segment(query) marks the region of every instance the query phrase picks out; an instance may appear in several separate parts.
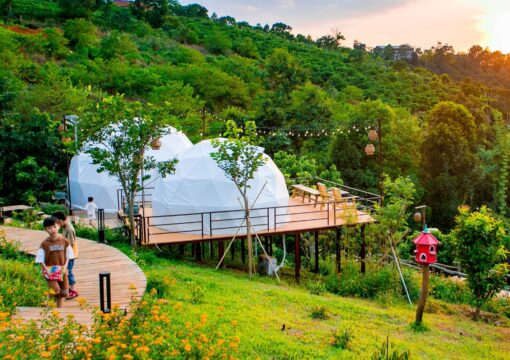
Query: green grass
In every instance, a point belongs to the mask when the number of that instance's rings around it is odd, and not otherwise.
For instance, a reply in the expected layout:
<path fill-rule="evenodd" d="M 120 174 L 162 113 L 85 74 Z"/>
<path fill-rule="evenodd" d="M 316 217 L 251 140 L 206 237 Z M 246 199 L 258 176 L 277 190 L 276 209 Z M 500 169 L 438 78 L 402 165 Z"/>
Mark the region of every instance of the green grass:
<path fill-rule="evenodd" d="M 216 314 L 221 313 L 224 319 L 237 322 L 234 332 L 242 339 L 239 349 L 239 358 L 286 359 L 329 359 L 342 358 L 349 359 L 370 358 L 389 336 L 390 342 L 400 351 L 409 350 L 412 358 L 457 359 L 488 359 L 509 358 L 510 348 L 510 327 L 499 327 L 481 322 L 474 322 L 459 312 L 424 314 L 425 328 L 416 329 L 413 325 L 415 310 L 404 303 L 390 304 L 359 299 L 342 297 L 330 294 L 314 295 L 307 290 L 288 283 L 277 283 L 275 279 L 254 277 L 251 281 L 246 274 L 232 271 L 216 271 L 210 268 L 182 262 L 159 259 L 144 268 L 148 278 L 148 288 L 156 288 L 161 296 L 169 300 L 169 307 L 178 302 L 184 302 L 186 310 L 175 315 L 187 318 L 178 321 L 193 321 L 203 313 L 207 313 L 213 322 Z M 324 308 L 328 315 L 325 319 L 316 319 L 310 314 L 318 308 Z M 350 334 L 345 349 L 335 345 L 342 334 Z"/>

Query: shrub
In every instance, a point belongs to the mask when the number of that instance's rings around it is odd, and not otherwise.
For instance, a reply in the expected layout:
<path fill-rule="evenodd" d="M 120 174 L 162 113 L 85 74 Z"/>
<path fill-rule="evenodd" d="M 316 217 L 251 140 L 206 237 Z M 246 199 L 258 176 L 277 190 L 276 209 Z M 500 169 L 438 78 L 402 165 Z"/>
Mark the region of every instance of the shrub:
<path fill-rule="evenodd" d="M 316 306 L 314 307 L 313 307 L 310 313 L 310 315 L 313 319 L 317 319 L 324 320 L 328 318 L 329 317 L 327 308 L 323 306 Z"/>
<path fill-rule="evenodd" d="M 342 332 L 337 331 L 337 332 L 333 334 L 333 338 L 332 345 L 335 347 L 342 349 L 347 349 L 352 338 L 352 334 L 350 329 L 347 329 Z"/>
<path fill-rule="evenodd" d="M 371 357 L 371 360 L 407 360 L 411 358 L 409 350 L 404 350 L 400 351 L 396 349 L 394 344 L 389 342 L 389 338 L 388 337 L 374 353 Z"/>
<path fill-rule="evenodd" d="M 323 281 L 319 280 L 315 281 L 311 281 L 307 282 L 305 286 L 308 289 L 310 293 L 315 295 L 319 295 L 325 292 L 326 291 L 326 287 Z"/>
<path fill-rule="evenodd" d="M 55 359 L 62 358 L 83 359 L 87 358 L 98 359 L 165 359 L 170 358 L 203 359 L 227 359 L 235 357 L 240 343 L 239 337 L 226 335 L 232 333 L 235 321 L 227 321 L 220 316 L 215 316 L 213 322 L 209 321 L 207 314 L 189 315 L 189 309 L 184 308 L 182 303 L 170 303 L 164 299 L 157 299 L 154 290 L 139 301 L 135 301 L 130 305 L 134 315 L 129 319 L 124 316 L 124 311 L 117 307 L 105 315 L 96 309 L 93 326 L 87 327 L 77 324 L 74 319 L 63 320 L 54 312 L 49 310 L 39 325 L 34 322 L 27 324 L 20 324 L 11 320 L 5 312 L 0 313 L 0 358 L 48 358 Z M 179 313 L 183 313 L 188 316 L 174 316 Z M 0 298 L 0 310 L 2 302 Z"/>
<path fill-rule="evenodd" d="M 42 206 L 41 207 L 41 211 L 48 215 L 52 215 L 54 213 L 58 211 L 62 211 L 63 212 L 67 215 L 69 214 L 68 208 L 62 205 L 58 204 L 53 204 L 49 203 Z"/>

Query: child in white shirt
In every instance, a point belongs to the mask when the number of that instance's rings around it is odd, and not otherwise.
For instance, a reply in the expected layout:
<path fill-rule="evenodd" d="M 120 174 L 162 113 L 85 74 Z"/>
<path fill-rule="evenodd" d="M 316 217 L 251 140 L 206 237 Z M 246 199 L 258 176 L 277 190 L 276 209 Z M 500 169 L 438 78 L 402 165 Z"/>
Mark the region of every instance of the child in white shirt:
<path fill-rule="evenodd" d="M 96 212 L 98 208 L 96 204 L 92 201 L 94 200 L 93 197 L 88 197 L 88 202 L 85 206 L 85 210 L 87 211 L 87 215 L 89 222 L 90 225 L 93 225 L 93 223 L 96 219 Z"/>

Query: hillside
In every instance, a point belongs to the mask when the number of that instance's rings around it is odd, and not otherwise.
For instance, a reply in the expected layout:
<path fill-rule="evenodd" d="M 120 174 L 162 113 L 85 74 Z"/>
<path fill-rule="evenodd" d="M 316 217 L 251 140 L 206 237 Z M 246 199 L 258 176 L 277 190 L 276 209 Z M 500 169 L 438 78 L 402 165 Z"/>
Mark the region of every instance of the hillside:
<path fill-rule="evenodd" d="M 225 120 L 232 119 L 240 123 L 251 119 L 256 121 L 263 146 L 270 155 L 280 152 L 296 153 L 316 161 L 319 173 L 335 165 L 345 184 L 371 191 L 378 191 L 380 167 L 389 177 L 409 176 L 418 189 L 417 202 L 427 203 L 433 210 L 430 218 L 438 228 L 450 229 L 458 206 L 463 203 L 476 207 L 486 204 L 506 215 L 509 202 L 506 179 L 508 170 L 505 120 L 510 97 L 506 82 L 481 81 L 479 68 L 459 61 L 438 61 L 439 51 L 422 54 L 421 64 L 440 74 L 399 61 L 386 61 L 360 46 L 350 50 L 337 41 L 314 40 L 305 36 L 291 34 L 286 24 L 278 23 L 268 26 L 252 25 L 228 16 L 219 18 L 198 4 L 184 6 L 174 1 L 154 1 L 156 5 L 123 7 L 101 2 L 13 0 L 11 7 L 0 8 L 5 23 L 0 29 L 1 63 L 0 80 L 0 154 L 12 160 L 0 163 L 0 197 L 9 202 L 49 201 L 52 191 L 65 182 L 66 160 L 52 155 L 65 152 L 70 155 L 85 141 L 87 124 L 81 123 L 78 144 L 63 144 L 57 129 L 63 114 L 80 116 L 93 112 L 97 100 L 109 95 L 124 94 L 126 100 L 173 107 L 168 121 L 184 131 L 194 141 L 219 135 L 223 130 Z M 379 163 L 363 152 L 367 141 L 366 132 L 377 127 L 377 120 L 381 120 L 383 162 Z M 451 129 L 436 135 L 431 130 L 434 116 Z M 31 176 L 12 177 L 5 175 L 17 172 Z M 474 54 L 486 59 L 487 53 Z"/>

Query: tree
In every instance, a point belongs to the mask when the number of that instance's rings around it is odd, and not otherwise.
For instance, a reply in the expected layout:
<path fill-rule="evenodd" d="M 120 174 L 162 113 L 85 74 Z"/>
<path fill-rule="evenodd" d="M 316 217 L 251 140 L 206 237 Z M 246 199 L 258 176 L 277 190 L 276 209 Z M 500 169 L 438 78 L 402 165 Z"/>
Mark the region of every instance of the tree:
<path fill-rule="evenodd" d="M 476 321 L 479 317 L 481 306 L 489 300 L 503 288 L 505 284 L 505 276 L 508 271 L 508 265 L 501 262 L 506 259 L 507 251 L 504 249 L 503 240 L 505 236 L 505 229 L 503 223 L 495 218 L 484 205 L 478 212 L 470 212 L 469 207 L 459 207 L 459 214 L 456 218 L 456 226 L 455 228 L 457 256 L 463 270 L 467 273 L 469 286 L 475 298 L 475 305 L 476 309 L 473 316 Z"/>
<path fill-rule="evenodd" d="M 250 203 L 247 192 L 250 187 L 250 180 L 254 178 L 256 172 L 265 162 L 264 156 L 261 148 L 255 145 L 257 140 L 255 122 L 251 121 L 246 122 L 243 130 L 237 127 L 233 120 L 229 120 L 226 124 L 227 129 L 225 133 L 226 140 L 214 140 L 212 144 L 216 151 L 211 153 L 211 157 L 216 161 L 218 165 L 224 172 L 227 178 L 234 183 L 242 197 L 244 202 L 245 221 L 248 246 L 248 264 L 250 278 L 253 273 L 253 247 L 251 231 L 250 208 L 254 205 Z"/>
<path fill-rule="evenodd" d="M 475 190 L 476 178 L 476 173 L 478 166 L 478 160 L 476 156 L 477 140 L 477 130 L 473 116 L 464 106 L 450 102 L 440 102 L 432 108 L 428 114 L 425 134 L 420 153 L 422 157 L 421 166 L 421 180 L 426 190 L 425 201 L 433 210 L 432 218 L 436 226 L 446 228 L 450 227 L 455 213 L 459 205 L 469 203 Z"/>
<path fill-rule="evenodd" d="M 89 18 L 97 6 L 96 0 L 58 0 L 58 4 L 61 10 L 60 16 L 67 19 L 78 18 Z"/>
<path fill-rule="evenodd" d="M 131 245 L 136 249 L 134 207 L 135 195 L 142 190 L 141 181 L 147 180 L 149 175 L 141 176 L 144 171 L 147 175 L 150 170 L 156 167 L 156 163 L 153 157 L 144 155 L 152 141 L 161 137 L 170 123 L 169 109 L 155 107 L 150 104 L 142 104 L 138 102 L 127 102 L 122 95 L 107 97 L 101 101 L 82 117 L 81 121 L 86 127 L 82 131 L 89 134 L 87 138 L 90 145 L 86 148 L 86 152 L 90 154 L 94 163 L 99 165 L 98 172 L 107 172 L 118 179 L 126 197 L 129 210 L 128 216 L 131 229 Z M 163 176 L 174 171 L 177 159 L 168 159 L 168 161 L 157 165 Z"/>
<path fill-rule="evenodd" d="M 214 54 L 224 54 L 231 49 L 232 43 L 229 37 L 220 31 L 216 30 L 207 34 L 204 38 L 204 44 L 208 51 Z"/>

